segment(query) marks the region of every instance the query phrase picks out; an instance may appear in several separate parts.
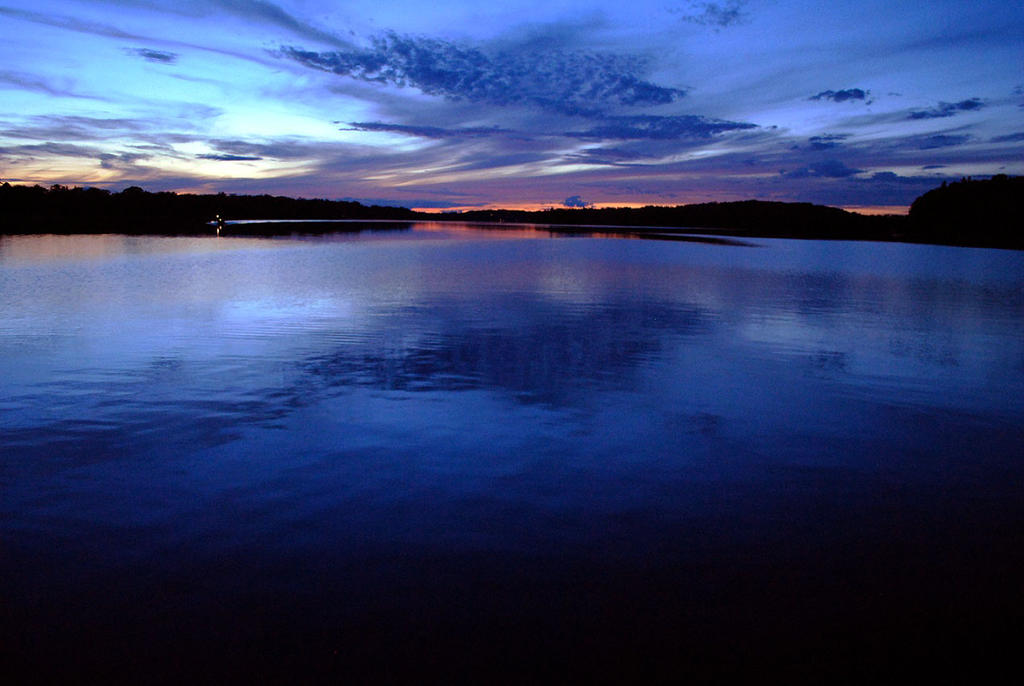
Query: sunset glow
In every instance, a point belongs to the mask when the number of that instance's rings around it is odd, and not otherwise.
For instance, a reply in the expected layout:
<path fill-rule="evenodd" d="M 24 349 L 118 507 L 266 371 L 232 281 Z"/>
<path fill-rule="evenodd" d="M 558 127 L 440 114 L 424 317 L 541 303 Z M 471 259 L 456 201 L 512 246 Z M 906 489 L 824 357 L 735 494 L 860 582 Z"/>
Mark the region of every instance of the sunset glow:
<path fill-rule="evenodd" d="M 332 3 L 310 0 L 184 0 L 173 5 L 142 0 L 54 0 L 39 6 L 0 0 L 0 179 L 14 183 L 84 185 L 320 197 L 429 209 L 663 205 L 750 199 L 813 202 L 869 211 L 901 211 L 923 191 L 959 177 L 1024 173 L 1024 5 L 997 0 L 900 3 L 842 0 L 824 5 L 793 0 L 725 0 L 721 2 L 511 2 L 492 7 L 452 0 L 426 6 L 410 3 Z"/>

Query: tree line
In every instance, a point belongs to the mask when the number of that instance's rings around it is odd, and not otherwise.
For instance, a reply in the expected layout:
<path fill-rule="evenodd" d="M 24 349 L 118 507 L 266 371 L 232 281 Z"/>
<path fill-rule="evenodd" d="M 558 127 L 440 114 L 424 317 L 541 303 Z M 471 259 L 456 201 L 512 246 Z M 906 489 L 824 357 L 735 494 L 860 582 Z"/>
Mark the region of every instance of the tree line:
<path fill-rule="evenodd" d="M 118 193 L 92 187 L 86 188 L 55 185 L 50 187 L 14 185 L 4 182 L 0 187 L 0 233 L 89 233 L 102 232 L 144 234 L 161 233 L 190 234 L 209 233 L 209 223 L 218 216 L 229 219 L 409 219 L 417 215 L 406 208 L 367 206 L 357 202 L 294 198 L 268 195 L 196 194 L 179 194 L 171 192 L 148 192 L 134 185 Z"/>
<path fill-rule="evenodd" d="M 634 208 L 553 208 L 539 211 L 483 210 L 439 214 L 417 212 L 406 208 L 369 205 L 356 202 L 263 195 L 203 194 L 179 194 L 171 192 L 148 192 L 134 185 L 122 191 L 56 185 L 49 187 L 0 184 L 0 234 L 104 232 L 146 234 L 162 233 L 195 234 L 211 232 L 210 222 L 218 216 L 228 219 L 389 220 L 431 220 L 558 225 L 561 230 L 589 231 L 593 227 L 621 227 L 638 232 L 647 227 L 661 227 L 658 232 L 702 232 L 744 236 L 901 241 L 1024 249 L 1024 236 L 1017 210 L 1024 193 L 1024 178 L 999 175 L 986 180 L 963 179 L 929 191 L 914 201 L 907 216 L 894 215 L 868 216 L 820 205 L 752 200 Z M 305 224 L 302 232 L 339 230 L 329 225 Z"/>

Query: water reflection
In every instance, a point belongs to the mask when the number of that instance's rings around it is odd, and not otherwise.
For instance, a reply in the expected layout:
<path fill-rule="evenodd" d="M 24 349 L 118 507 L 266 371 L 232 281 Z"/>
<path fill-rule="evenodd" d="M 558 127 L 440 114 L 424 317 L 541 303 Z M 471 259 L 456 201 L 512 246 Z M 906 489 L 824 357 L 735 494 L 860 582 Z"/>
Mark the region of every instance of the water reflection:
<path fill-rule="evenodd" d="M 607 603 L 606 639 L 621 640 L 620 624 L 644 625 L 636 609 L 673 616 L 649 635 L 674 646 L 680 634 L 699 640 L 706 626 L 736 627 L 746 605 L 814 628 L 834 611 L 850 621 L 847 582 L 861 584 L 868 599 L 911 590 L 941 588 L 954 577 L 989 581 L 975 588 L 1010 589 L 986 570 L 1015 568 L 1024 414 L 1024 269 L 1012 252 L 763 240 L 760 249 L 578 237 L 568 240 L 433 225 L 396 233 L 264 240 L 82 237 L 0 240 L 0 408 L 5 545 L 3 579 L 45 619 L 31 627 L 37 636 L 81 592 L 94 604 L 69 625 L 88 629 L 90 611 L 117 627 L 136 616 L 118 598 L 151 598 L 160 612 L 212 639 L 238 631 L 265 648 L 223 608 L 278 607 L 274 619 L 253 619 L 253 631 L 274 635 L 284 626 L 331 654 L 339 631 L 364 651 L 375 645 L 357 632 L 374 616 L 395 627 L 416 614 L 428 635 L 473 636 L 475 624 L 452 608 L 463 607 L 497 637 L 505 620 L 540 629 L 556 651 L 574 647 L 571 614 L 549 614 L 550 601 L 562 602 L 590 620 L 593 603 Z M 184 633 L 166 629 L 156 639 L 180 647 Z M 773 585 L 790 604 L 748 591 Z M 526 631 L 505 636 L 520 647 Z M 990 600 L 970 595 L 970 608 Z"/>

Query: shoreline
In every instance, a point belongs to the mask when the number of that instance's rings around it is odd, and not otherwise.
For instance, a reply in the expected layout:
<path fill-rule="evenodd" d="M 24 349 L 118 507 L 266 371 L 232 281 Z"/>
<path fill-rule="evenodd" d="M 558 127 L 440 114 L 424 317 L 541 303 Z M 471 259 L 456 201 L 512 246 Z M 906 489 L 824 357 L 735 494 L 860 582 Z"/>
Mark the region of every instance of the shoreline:
<path fill-rule="evenodd" d="M 991 244 L 986 242 L 942 241 L 896 234 L 886 235 L 859 235 L 842 233 L 779 231 L 738 228 L 667 225 L 588 224 L 549 223 L 522 221 L 492 221 L 449 219 L 378 219 L 356 218 L 332 219 L 299 219 L 249 219 L 225 220 L 219 234 L 214 224 L 207 222 L 198 225 L 188 222 L 176 229 L 168 224 L 143 230 L 134 230 L 121 226 L 99 226 L 93 224 L 70 226 L 64 223 L 48 224 L 40 230 L 0 230 L 0 239 L 16 236 L 71 235 L 109 235 L 166 237 L 171 236 L 269 237 L 295 235 L 308 236 L 363 232 L 368 228 L 338 229 L 329 227 L 361 225 L 406 225 L 397 229 L 411 228 L 417 224 L 461 225 L 496 231 L 527 228 L 563 235 L 603 235 L 640 239 L 703 243 L 755 247 L 739 239 L 768 239 L 845 241 L 933 245 L 968 248 L 988 248 L 1008 250 L 1023 250 L 1024 246 Z M 253 227 L 247 231 L 230 231 L 231 227 Z M 297 226 L 311 230 L 296 230 Z"/>

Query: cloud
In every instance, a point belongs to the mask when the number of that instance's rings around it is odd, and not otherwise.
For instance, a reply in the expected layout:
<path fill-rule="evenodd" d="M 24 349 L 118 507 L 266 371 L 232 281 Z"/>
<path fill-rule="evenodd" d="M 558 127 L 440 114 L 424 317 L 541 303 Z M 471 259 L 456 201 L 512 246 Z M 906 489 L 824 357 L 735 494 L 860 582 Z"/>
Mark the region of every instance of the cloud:
<path fill-rule="evenodd" d="M 204 3 L 214 4 L 228 11 L 248 19 L 259 18 L 267 23 L 284 28 L 296 34 L 331 45 L 345 45 L 336 35 L 318 28 L 297 18 L 274 3 L 263 0 L 204 0 Z"/>
<path fill-rule="evenodd" d="M 342 201 L 357 202 L 369 206 L 373 205 L 389 207 L 395 207 L 433 209 L 442 209 L 440 210 L 469 206 L 465 203 L 448 201 L 441 201 L 434 199 L 412 198 L 397 200 L 393 198 L 351 197 L 337 198 Z M 484 203 L 477 203 L 476 206 L 482 206 Z"/>
<path fill-rule="evenodd" d="M 848 101 L 863 101 L 867 104 L 867 99 L 871 91 L 856 88 L 837 90 L 830 90 L 823 91 L 809 98 L 811 100 L 830 100 L 837 103 Z"/>
<path fill-rule="evenodd" d="M 24 90 L 42 93 L 52 96 L 96 100 L 102 100 L 103 98 L 76 93 L 69 88 L 62 88 L 36 75 L 20 72 L 6 71 L 0 71 L 0 91 L 3 84 L 13 86 L 18 90 Z"/>
<path fill-rule="evenodd" d="M 936 134 L 934 135 L 917 137 L 910 139 L 911 144 L 919 150 L 927 150 L 948 147 L 952 147 L 961 145 L 971 140 L 971 136 L 965 135 Z"/>
<path fill-rule="evenodd" d="M 154 40 L 154 36 L 127 32 L 113 25 L 96 22 L 69 16 L 5 7 L 0 6 L 0 16 L 7 16 L 24 21 L 80 33 L 134 42 L 149 42 Z M 209 9 L 209 2 L 183 2 L 176 6 L 170 4 L 144 0 L 118 0 L 119 4 L 137 5 L 151 10 L 155 4 L 162 12 L 173 12 L 193 18 L 198 14 L 205 14 Z M 165 44 L 190 47 L 226 55 L 240 59 L 264 64 L 268 62 L 265 49 L 255 52 L 238 52 L 225 49 L 214 44 L 198 42 L 194 43 L 176 40 L 160 40 Z M 321 42 L 336 45 L 345 45 L 332 35 L 297 22 L 290 26 L 282 16 L 282 25 L 291 27 L 294 33 L 316 39 Z M 257 0 L 219 0 L 218 4 L 243 16 L 253 16 L 246 13 L 247 6 L 270 6 Z"/>
<path fill-rule="evenodd" d="M 932 175 L 910 176 L 904 176 L 891 171 L 876 172 L 865 178 L 855 180 L 861 182 L 888 184 L 893 184 L 909 186 L 933 186 L 941 182 L 942 177 Z M 933 165 L 925 168 L 940 168 L 945 165 Z"/>
<path fill-rule="evenodd" d="M 609 166 L 634 166 L 630 163 L 651 157 L 651 151 L 644 152 L 616 147 L 600 147 L 591 149 L 585 149 L 566 156 L 574 161 L 586 164 L 593 164 Z"/>
<path fill-rule="evenodd" d="M 57 27 L 79 32 L 118 38 L 136 39 L 141 37 L 124 32 L 113 26 L 66 17 L 20 9 L 5 7 L 0 7 L 0 15 L 6 15 L 18 19 L 30 22 Z"/>
<path fill-rule="evenodd" d="M 612 139 L 625 140 L 648 139 L 663 140 L 692 139 L 707 140 L 718 134 L 729 131 L 757 128 L 755 124 L 712 119 L 696 115 L 661 116 L 649 115 L 607 117 L 602 124 L 586 131 L 565 133 L 570 137 L 588 139 Z"/>
<path fill-rule="evenodd" d="M 610 106 L 663 105 L 685 96 L 684 90 L 659 86 L 641 78 L 648 65 L 646 60 L 636 56 L 573 50 L 530 51 L 510 50 L 490 52 L 444 40 L 404 36 L 389 32 L 373 39 L 369 47 L 341 51 L 319 52 L 283 46 L 281 54 L 308 67 L 366 82 L 416 88 L 424 93 L 458 101 L 482 102 L 504 106 L 529 105 L 569 114 L 592 114 Z"/>
<path fill-rule="evenodd" d="M 332 45 L 345 45 L 337 36 L 298 19 L 274 3 L 262 0 L 184 0 L 177 3 L 166 3 L 149 0 L 118 0 L 118 4 L 151 9 L 155 6 L 162 11 L 175 13 L 191 17 L 207 14 L 212 6 L 249 20 L 256 19 L 266 24 L 283 28 L 296 35 Z M 0 7 L 0 14 L 5 14 L 23 20 L 85 33 L 120 38 L 138 39 L 143 37 L 122 31 L 114 26 L 65 16 L 4 7 Z"/>
<path fill-rule="evenodd" d="M 788 172 L 781 172 L 782 176 L 790 179 L 813 178 L 845 178 L 862 172 L 863 170 L 847 167 L 842 161 L 834 159 L 830 159 L 819 162 Z"/>
<path fill-rule="evenodd" d="M 51 156 L 85 158 L 99 157 L 97 149 L 64 143 L 48 142 L 40 144 L 0 147 L 0 156 L 11 156 L 35 158 L 41 156 Z"/>
<path fill-rule="evenodd" d="M 396 133 L 419 137 L 437 139 L 482 137 L 512 133 L 510 130 L 497 127 L 476 127 L 454 128 L 392 124 L 377 122 L 349 122 L 350 128 L 340 129 L 344 131 L 359 131 Z"/>
<path fill-rule="evenodd" d="M 1001 143 L 1014 142 L 1020 142 L 1024 141 L 1024 132 L 1019 132 L 1013 134 L 998 136 L 991 139 L 991 142 Z"/>
<path fill-rule="evenodd" d="M 843 140 L 849 138 L 850 134 L 826 134 L 819 136 L 815 136 L 808 139 L 812 150 L 823 150 L 832 149 L 840 146 Z"/>
<path fill-rule="evenodd" d="M 565 199 L 563 203 L 564 207 L 577 208 L 585 208 L 594 205 L 590 202 L 584 201 L 580 195 L 574 195 Z"/>
<path fill-rule="evenodd" d="M 976 97 L 955 103 L 940 102 L 936 107 L 928 110 L 919 110 L 913 111 L 908 115 L 908 119 L 916 120 L 921 119 L 944 118 L 953 116 L 961 112 L 978 110 L 984 107 L 983 101 Z"/>
<path fill-rule="evenodd" d="M 234 156 L 246 158 L 305 159 L 315 158 L 324 154 L 325 146 L 307 141 L 297 141 L 286 139 L 282 139 L 260 142 L 237 140 L 212 139 L 204 142 L 219 153 L 225 156 Z"/>
<path fill-rule="evenodd" d="M 670 11 L 681 15 L 681 20 L 685 22 L 722 28 L 739 23 L 745 19 L 746 14 L 743 10 L 746 4 L 746 0 L 727 0 L 723 2 L 689 2 L 686 9 L 678 8 Z"/>
<path fill-rule="evenodd" d="M 264 158 L 257 156 L 251 156 L 227 154 L 200 154 L 195 156 L 198 159 L 202 159 L 220 161 L 252 161 L 261 160 Z"/>
<path fill-rule="evenodd" d="M 136 162 L 150 158 L 151 156 L 147 154 L 137 153 L 122 153 L 118 154 L 108 153 L 104 153 L 99 155 L 100 164 L 101 168 L 109 170 L 121 170 L 119 171 L 134 170 L 137 168 Z"/>
<path fill-rule="evenodd" d="M 142 58 L 148 61 L 153 62 L 167 64 L 172 64 L 176 62 L 178 57 L 177 53 L 155 50 L 147 48 L 125 48 L 125 53 Z"/>
<path fill-rule="evenodd" d="M 191 110 L 176 117 L 171 113 L 171 119 L 108 118 L 73 115 L 41 115 L 28 118 L 0 131 L 2 137 L 44 141 L 109 141 L 114 138 L 131 138 L 135 140 L 156 142 L 165 146 L 169 142 L 188 142 L 195 139 L 192 135 L 182 139 L 178 134 L 164 133 L 155 134 L 150 132 L 166 130 L 182 125 L 183 121 L 195 121 L 199 117 L 190 117 Z"/>

